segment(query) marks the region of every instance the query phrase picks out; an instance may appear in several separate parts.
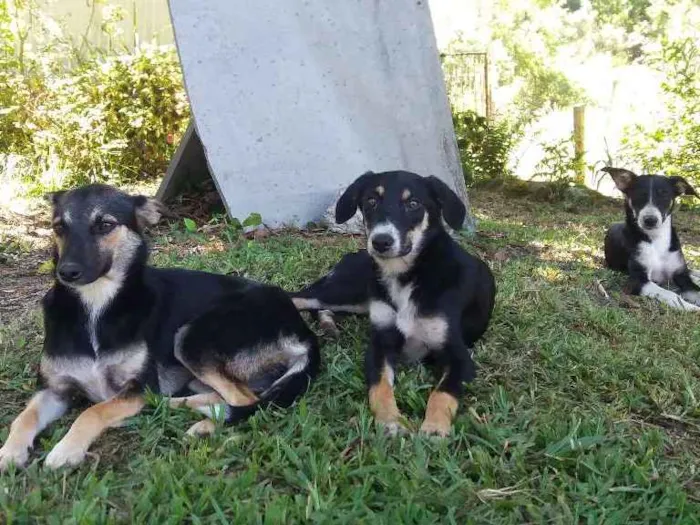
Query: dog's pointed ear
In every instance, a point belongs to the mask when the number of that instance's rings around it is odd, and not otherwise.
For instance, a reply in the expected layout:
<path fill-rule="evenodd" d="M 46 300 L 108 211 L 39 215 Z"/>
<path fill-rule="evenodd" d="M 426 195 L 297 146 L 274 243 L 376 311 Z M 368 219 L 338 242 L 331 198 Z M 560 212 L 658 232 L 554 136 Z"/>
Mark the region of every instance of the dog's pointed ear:
<path fill-rule="evenodd" d="M 359 200 L 364 190 L 376 175 L 373 171 L 368 171 L 356 179 L 345 191 L 338 200 L 336 204 L 335 215 L 336 223 L 343 224 L 353 217 L 357 210 L 359 205 Z"/>
<path fill-rule="evenodd" d="M 48 192 L 44 194 L 44 199 L 54 207 L 59 203 L 60 199 L 66 192 L 66 190 L 58 190 L 60 191 Z"/>
<path fill-rule="evenodd" d="M 463 202 L 458 196 L 450 187 L 437 177 L 431 175 L 426 179 L 432 193 L 439 205 L 445 222 L 454 230 L 458 230 L 462 228 L 466 215 L 466 208 Z"/>
<path fill-rule="evenodd" d="M 155 199 L 139 195 L 134 197 L 135 215 L 138 228 L 142 230 L 147 227 L 156 225 L 159 221 L 166 210 L 165 206 L 162 203 Z"/>
<path fill-rule="evenodd" d="M 698 197 L 697 193 L 694 189 L 683 177 L 677 176 L 673 176 L 669 178 L 673 185 L 675 194 L 677 196 L 693 196 Z"/>
<path fill-rule="evenodd" d="M 617 188 L 623 193 L 627 191 L 635 180 L 636 180 L 637 176 L 634 172 L 626 169 L 610 167 L 605 167 L 600 170 L 610 174 Z"/>

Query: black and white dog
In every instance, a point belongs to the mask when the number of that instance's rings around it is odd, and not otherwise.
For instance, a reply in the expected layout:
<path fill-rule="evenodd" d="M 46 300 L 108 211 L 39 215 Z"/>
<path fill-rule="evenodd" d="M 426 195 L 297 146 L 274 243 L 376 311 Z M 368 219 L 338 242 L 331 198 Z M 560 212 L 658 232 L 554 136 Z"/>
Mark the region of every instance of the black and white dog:
<path fill-rule="evenodd" d="M 626 169 L 607 167 L 601 170 L 611 175 L 617 188 L 625 195 L 625 223 L 616 223 L 608 229 L 605 239 L 605 252 L 606 264 L 611 269 L 627 273 L 629 277 L 627 289 L 629 293 L 653 298 L 672 307 L 685 310 L 700 310 L 700 288 L 694 281 L 695 277 L 686 264 L 679 239 L 672 223 L 672 213 L 676 198 L 680 196 L 698 196 L 689 183 L 682 177 L 667 177 L 656 175 L 638 175 Z M 670 283 L 676 284 L 679 293 L 661 287 Z"/>
<path fill-rule="evenodd" d="M 317 341 L 284 290 L 237 278 L 201 272 L 172 269 L 158 269 L 147 266 L 148 250 L 142 230 L 158 221 L 162 212 L 159 203 L 141 196 L 130 196 L 109 186 L 93 185 L 53 195 L 53 224 L 55 244 L 55 283 L 43 300 L 45 339 L 39 374 L 40 389 L 14 421 L 0 454 L 0 470 L 25 464 L 36 435 L 66 412 L 76 399 L 85 399 L 92 403 L 75 421 L 68 432 L 46 457 L 45 465 L 50 468 L 79 464 L 92 444 L 106 428 L 118 425 L 126 418 L 136 415 L 143 408 L 145 389 L 169 395 L 181 392 L 200 392 L 195 395 L 170 400 L 174 406 L 188 406 L 212 417 L 218 413 L 229 422 L 239 421 L 270 402 L 286 407 L 305 391 L 319 366 L 319 350 Z M 189 433 L 198 434 L 212 432 L 214 424 L 209 418 L 193 426 Z"/>
<path fill-rule="evenodd" d="M 394 371 L 398 363 L 422 361 L 435 367 L 439 381 L 428 401 L 422 432 L 442 436 L 449 434 L 464 382 L 475 378 L 475 366 L 472 359 L 473 347 L 487 329 L 494 305 L 496 289 L 493 276 L 487 265 L 461 248 L 445 230 L 442 220 L 454 229 L 461 228 L 467 210 L 454 191 L 436 177 L 424 177 L 404 171 L 363 174 L 349 186 L 336 204 L 336 221 L 343 224 L 361 209 L 367 234 L 367 249 L 345 257 L 330 274 L 295 295 L 296 306 L 320 310 L 343 311 L 368 306 L 371 325 L 371 342 L 365 358 L 365 370 L 369 391 L 369 402 L 376 421 L 393 434 L 403 429 L 393 391 Z"/>

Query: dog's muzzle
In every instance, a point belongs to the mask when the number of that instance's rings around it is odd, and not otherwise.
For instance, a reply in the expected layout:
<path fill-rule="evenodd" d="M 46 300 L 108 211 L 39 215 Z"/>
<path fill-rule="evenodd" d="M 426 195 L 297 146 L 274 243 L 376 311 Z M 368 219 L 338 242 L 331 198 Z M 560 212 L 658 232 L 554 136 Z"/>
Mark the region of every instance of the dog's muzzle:
<path fill-rule="evenodd" d="M 368 235 L 368 250 L 372 256 L 383 258 L 388 258 L 401 257 L 409 254 L 412 249 L 411 243 L 407 241 L 402 243 L 399 233 L 396 227 L 391 224 L 387 223 L 376 226 Z"/>

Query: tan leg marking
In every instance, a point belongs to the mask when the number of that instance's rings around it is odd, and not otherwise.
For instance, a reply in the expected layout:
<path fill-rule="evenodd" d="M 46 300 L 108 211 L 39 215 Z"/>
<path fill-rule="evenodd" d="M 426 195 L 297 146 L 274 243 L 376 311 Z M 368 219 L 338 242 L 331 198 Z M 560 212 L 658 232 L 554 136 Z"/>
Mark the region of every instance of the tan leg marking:
<path fill-rule="evenodd" d="M 401 415 L 396 404 L 392 382 L 390 378 L 394 374 L 386 364 L 380 377 L 380 381 L 369 389 L 369 403 L 376 422 L 384 427 L 387 433 L 394 435 L 406 430 L 399 421 Z"/>
<path fill-rule="evenodd" d="M 433 391 L 430 396 L 427 405 L 425 419 L 420 429 L 422 433 L 446 437 L 451 432 L 452 421 L 457 409 L 458 403 L 457 399 L 447 392 Z"/>
<path fill-rule="evenodd" d="M 216 429 L 216 425 L 212 420 L 208 419 L 203 420 L 198 422 L 193 425 L 187 430 L 186 434 L 190 436 L 197 437 L 201 437 L 213 434 Z"/>
<path fill-rule="evenodd" d="M 52 449 L 45 461 L 46 467 L 54 469 L 65 466 L 76 465 L 82 462 L 89 447 L 107 428 L 120 425 L 124 420 L 137 414 L 141 411 L 145 403 L 141 396 L 127 397 L 116 397 L 92 406 L 84 411 L 76 420 L 62 440 Z"/>
<path fill-rule="evenodd" d="M 231 380 L 217 372 L 207 372 L 198 377 L 200 380 L 218 392 L 228 405 L 235 406 L 247 406 L 256 403 L 259 399 L 244 385 Z"/>
<path fill-rule="evenodd" d="M 11 464 L 21 467 L 28 461 L 29 451 L 37 434 L 41 432 L 44 428 L 64 414 L 68 406 L 60 397 L 48 390 L 43 390 L 34 395 L 26 407 L 11 424 L 9 435 L 4 445 L 0 450 L 0 471 L 6 470 Z"/>
<path fill-rule="evenodd" d="M 185 407 L 195 409 L 214 405 L 223 404 L 225 403 L 224 399 L 216 392 L 211 392 L 207 393 L 203 393 L 185 397 L 173 398 L 169 398 L 169 405 L 174 408 Z"/>

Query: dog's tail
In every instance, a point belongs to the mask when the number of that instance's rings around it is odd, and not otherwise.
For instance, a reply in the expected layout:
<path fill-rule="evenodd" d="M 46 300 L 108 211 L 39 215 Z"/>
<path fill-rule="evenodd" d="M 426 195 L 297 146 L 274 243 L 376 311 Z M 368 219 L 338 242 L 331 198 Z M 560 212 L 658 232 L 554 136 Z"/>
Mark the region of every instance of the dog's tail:
<path fill-rule="evenodd" d="M 369 289 L 371 281 L 374 277 L 374 265 L 372 259 L 366 249 L 344 255 L 341 259 L 326 275 L 304 288 L 296 292 L 290 293 L 293 303 L 299 311 L 308 311 L 319 321 L 323 329 L 337 334 L 337 328 L 334 321 L 334 313 L 351 314 L 364 314 L 368 312 Z"/>

